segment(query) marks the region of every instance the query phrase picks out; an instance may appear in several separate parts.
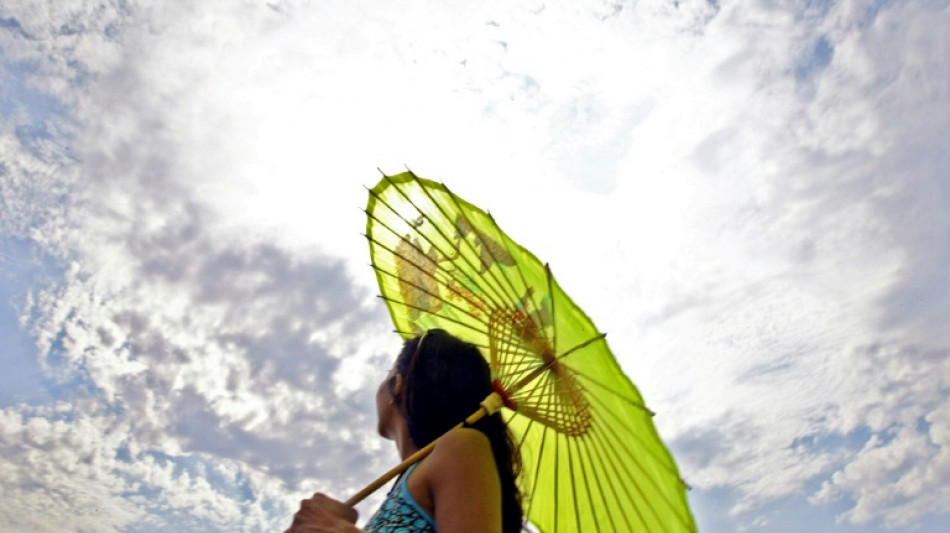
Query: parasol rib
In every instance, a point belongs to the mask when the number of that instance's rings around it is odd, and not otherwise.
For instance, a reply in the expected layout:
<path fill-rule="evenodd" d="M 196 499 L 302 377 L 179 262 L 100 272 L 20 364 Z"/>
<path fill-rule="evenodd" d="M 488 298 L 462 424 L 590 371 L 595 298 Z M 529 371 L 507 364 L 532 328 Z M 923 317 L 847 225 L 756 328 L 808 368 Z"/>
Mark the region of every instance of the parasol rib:
<path fill-rule="evenodd" d="M 554 294 L 552 286 L 553 282 L 553 278 L 549 264 L 545 263 L 544 267 L 548 294 L 551 295 L 550 301 L 552 329 L 552 346 L 556 353 L 558 344 L 557 341 L 556 300 L 553 296 Z"/>
<path fill-rule="evenodd" d="M 582 449 L 579 444 L 577 444 L 578 454 L 578 464 L 579 464 L 584 485 L 584 491 L 587 496 L 587 501 L 591 514 L 595 516 L 595 509 L 592 494 L 592 486 L 588 480 L 586 467 L 582 453 Z M 600 529 L 600 522 L 596 517 L 593 521 L 596 530 L 599 533 Z M 578 531 L 580 531 L 580 527 L 578 525 Z"/>
<path fill-rule="evenodd" d="M 622 468 L 625 474 L 624 479 L 629 480 L 628 491 L 631 486 L 641 498 L 646 498 L 646 492 L 643 487 L 638 476 L 634 476 L 628 468 L 626 463 L 621 463 L 620 467 Z M 597 437 L 601 439 L 602 446 L 606 446 L 606 455 L 615 461 L 620 462 L 621 455 L 616 446 L 616 438 L 612 439 L 608 438 L 609 434 L 602 434 Z M 644 470 L 638 461 L 634 461 L 644 474 L 643 476 L 652 485 L 657 488 L 652 474 Z M 658 523 L 662 524 L 664 523 L 657 514 L 657 512 L 653 505 L 645 506 L 650 512 L 651 517 Z M 637 512 L 642 518 L 647 519 L 642 514 L 638 507 Z M 664 527 L 665 531 L 669 529 Z"/>
<path fill-rule="evenodd" d="M 594 512 L 594 504 L 590 492 L 591 488 L 587 481 L 587 472 L 584 466 L 584 461 L 580 454 L 580 446 L 576 439 L 568 439 L 567 444 L 570 464 L 571 478 L 573 479 L 575 475 L 574 461 L 575 447 L 577 452 L 577 467 L 581 472 L 581 477 L 584 481 L 583 487 L 583 491 L 587 496 L 587 507 L 592 515 Z M 577 523 L 575 531 L 581 531 L 581 510 L 580 505 L 577 500 L 577 492 L 575 489 L 574 494 L 574 516 Z M 594 521 L 594 527 L 599 533 L 600 527 L 596 519 Z"/>
<path fill-rule="evenodd" d="M 412 282 L 401 280 L 406 284 L 418 290 L 439 300 L 444 304 L 465 314 L 474 318 L 482 323 L 483 325 L 488 326 L 488 322 L 478 316 L 472 315 L 468 313 L 468 310 L 464 309 L 450 300 L 451 299 L 443 298 L 439 293 L 433 293 L 426 288 Z M 397 276 L 379 268 L 374 266 L 375 270 L 383 275 L 398 279 Z M 465 298 L 461 294 L 456 292 L 460 297 Z M 437 312 L 434 314 L 441 314 Z"/>
<path fill-rule="evenodd" d="M 417 310 L 430 315 L 438 316 L 443 319 L 481 334 L 487 334 L 487 332 L 476 329 L 475 327 L 471 325 L 453 318 L 438 314 L 437 312 L 433 312 L 427 308 L 411 304 L 382 295 L 378 295 L 379 298 L 385 301 L 408 308 Z"/>
<path fill-rule="evenodd" d="M 554 458 L 555 456 L 554 465 L 554 481 L 553 485 L 555 506 L 560 504 L 559 497 L 560 484 L 558 483 L 560 471 L 559 464 L 560 466 L 559 455 L 560 449 L 559 445 L 561 436 L 558 432 L 553 434 L 554 444 Z M 558 523 L 559 513 L 554 513 L 554 531 L 558 531 Z"/>
<path fill-rule="evenodd" d="M 424 211 L 420 209 L 404 190 L 396 184 L 387 175 L 386 179 L 403 198 L 422 216 L 431 221 L 431 218 Z M 446 240 L 449 244 L 460 256 L 472 270 L 478 271 L 467 256 L 462 253 L 461 247 L 451 244 L 451 240 L 444 235 L 435 223 L 433 224 Z M 424 234 L 416 228 L 413 228 L 418 235 L 435 247 L 435 243 Z M 465 238 L 458 239 L 466 244 L 471 253 L 477 255 L 477 253 L 472 246 Z M 423 186 L 423 189 L 434 205 L 444 214 L 440 204 L 431 199 L 431 196 Z M 496 306 L 503 306 L 497 298 L 500 295 L 496 294 L 491 297 Z M 462 271 L 473 285 L 478 285 L 475 279 L 472 278 L 469 273 Z M 417 175 L 409 172 L 415 184 L 419 184 Z M 414 227 L 400 215 L 396 214 L 401 218 L 411 227 Z M 444 256 L 448 257 L 450 255 L 437 248 Z M 392 207 L 384 203 L 388 208 L 392 210 Z M 446 192 L 452 196 L 446 187 Z M 484 289 L 484 285 L 479 285 Z M 493 290 L 498 290 L 498 288 L 493 288 Z"/>
<path fill-rule="evenodd" d="M 609 507 L 607 501 L 607 494 L 604 490 L 602 482 L 603 476 L 601 475 L 595 475 L 594 478 L 596 482 L 599 493 L 601 497 L 602 508 L 606 509 Z M 596 474 L 597 467 L 591 456 L 591 446 L 584 446 L 584 454 L 591 467 L 592 474 Z M 617 531 L 617 526 L 614 522 L 613 517 L 610 513 L 606 513 L 611 526 L 610 531 Z M 589 437 L 582 438 L 585 442 L 589 441 Z M 612 491 L 612 495 L 617 493 Z M 599 519 L 594 521 L 599 523 Z"/>
<path fill-rule="evenodd" d="M 424 233 L 419 230 L 415 225 L 393 209 L 388 203 L 379 196 L 371 191 L 369 192 L 384 206 L 405 223 L 407 227 L 419 237 L 428 243 L 444 257 L 450 257 L 450 255 L 443 250 Z M 371 213 L 367 212 L 368 217 L 375 221 L 390 232 L 395 238 L 400 239 L 404 238 L 402 234 L 396 231 L 390 226 Z M 469 273 L 463 270 L 455 270 L 462 274 L 467 278 L 467 282 L 473 285 L 478 285 L 477 281 L 471 277 Z M 421 216 L 428 218 L 423 212 L 419 211 L 417 207 L 407 198 L 405 199 L 414 207 Z M 456 248 L 448 240 L 448 245 L 452 250 L 461 254 L 460 250 Z M 498 300 L 488 296 L 496 307 L 501 306 Z M 381 245 L 378 240 L 370 239 L 374 242 Z M 392 253 L 396 253 L 384 246 L 382 246 Z M 439 268 L 448 274 L 448 270 Z M 475 266 L 469 265 L 473 270 Z M 463 254 L 463 259 L 467 260 Z"/>
<path fill-rule="evenodd" d="M 539 311 L 538 316 L 543 323 L 544 315 L 541 311 L 543 307 L 541 302 L 537 301 L 533 290 L 531 290 L 531 286 L 525 278 L 523 270 L 519 268 L 515 270 L 521 281 L 521 285 L 525 288 L 526 296 L 531 302 L 535 309 Z M 556 351 L 556 324 L 554 320 L 554 303 L 552 298 L 551 303 L 551 326 L 554 331 L 553 341 L 550 345 L 551 349 Z M 509 239 L 501 238 L 500 240 L 508 255 L 514 257 L 512 249 L 509 245 Z M 497 235 L 505 235 L 489 212 L 488 218 L 496 231 Z M 550 272 L 545 264 L 546 273 L 548 278 L 548 294 L 552 294 L 550 291 Z M 542 323 L 542 329 L 547 326 Z"/>
<path fill-rule="evenodd" d="M 596 437 L 590 436 L 584 439 L 589 443 L 588 448 L 597 456 L 597 462 L 603 470 L 600 477 L 606 479 L 609 487 L 611 496 L 617 501 L 631 501 L 629 494 L 624 494 L 626 499 L 623 500 L 619 497 L 625 488 L 615 469 L 606 467 L 607 463 L 601 453 Z M 621 515 L 624 520 L 625 531 L 637 531 L 638 529 L 634 527 L 628 514 L 627 506 L 620 505 Z M 615 479 L 620 486 L 619 490 L 614 483 Z"/>
<path fill-rule="evenodd" d="M 607 477 L 608 481 L 611 485 L 612 493 L 616 496 L 623 494 L 623 501 L 635 501 L 627 486 L 619 475 L 616 469 L 611 468 L 607 471 L 613 475 Z M 604 456 L 608 456 L 602 447 L 601 436 L 598 434 L 590 434 L 591 447 L 597 456 L 600 463 L 605 465 L 610 463 Z M 627 531 L 651 531 L 643 518 L 638 506 L 632 506 L 640 523 L 644 528 L 635 528 L 626 512 L 626 506 L 621 506 L 627 527 Z M 621 490 L 618 490 L 611 480 L 616 477 Z"/>
<path fill-rule="evenodd" d="M 458 197 L 450 192 L 448 188 L 443 185 L 443 187 L 449 194 L 449 198 L 455 205 L 458 210 L 459 214 L 472 229 L 477 228 L 461 205 L 459 204 Z M 483 235 L 476 234 L 475 237 L 482 241 L 483 250 L 486 250 L 494 263 L 501 264 L 489 245 L 482 239 Z M 501 277 L 507 284 L 511 292 L 507 295 L 511 301 L 518 301 L 517 291 L 506 275 Z M 493 279 L 497 284 L 502 285 L 491 267 L 483 264 L 485 268 L 485 273 Z M 414 179 L 419 179 L 414 175 Z M 462 240 L 468 242 L 464 238 Z"/>
<path fill-rule="evenodd" d="M 537 493 L 537 484 L 538 482 L 541 463 L 540 457 L 543 457 L 543 453 L 546 441 L 547 433 L 547 429 L 541 428 L 542 436 L 540 446 L 536 455 L 540 458 L 536 463 L 535 467 L 535 471 L 533 474 L 533 485 L 530 493 L 532 497 L 528 500 L 528 506 L 525 512 L 525 516 L 530 516 L 534 497 Z M 527 431 L 524 435 L 528 435 Z"/>
<path fill-rule="evenodd" d="M 573 461 L 574 457 L 571 448 L 572 439 L 568 439 L 566 444 L 568 451 L 567 450 L 568 460 L 568 469 L 571 479 L 571 486 L 575 486 L 574 471 L 574 465 Z M 577 498 L 577 491 L 575 490 L 571 492 L 573 500 L 573 504 L 575 520 L 575 531 L 581 531 L 580 522 L 580 511 Z"/>
<path fill-rule="evenodd" d="M 663 499 L 665 504 L 671 509 L 684 526 L 689 528 L 690 526 L 679 513 L 675 513 L 675 506 L 670 502 L 667 490 L 665 490 L 659 485 L 654 477 L 642 464 L 638 454 L 633 454 L 632 461 L 644 475 L 653 487 L 654 491 L 660 494 Z M 621 438 L 609 425 L 604 425 L 608 436 L 613 438 L 610 440 L 606 440 L 606 436 L 602 436 L 607 444 L 610 445 L 612 441 L 619 442 L 625 442 Z M 636 432 L 629 433 L 634 436 L 639 444 L 638 448 L 643 450 L 652 455 L 649 447 L 643 445 L 642 441 L 636 436 Z M 628 464 L 622 461 L 621 465 L 630 479 L 636 478 L 626 465 Z M 619 453 L 611 445 L 611 449 L 614 453 L 619 458 Z M 659 465 L 669 472 L 669 470 L 664 462 Z"/>
<path fill-rule="evenodd" d="M 623 401 L 651 416 L 655 416 L 655 413 L 645 405 L 626 396 L 612 388 L 607 386 L 583 372 L 570 367 L 577 377 L 579 377 L 593 385 L 612 395 L 617 399 Z"/>
<path fill-rule="evenodd" d="M 373 236 L 365 235 L 371 242 L 381 247 L 395 256 L 397 256 L 410 263 L 422 272 L 428 274 L 425 268 L 387 246 Z M 424 234 L 421 232 L 408 221 L 400 215 L 397 215 L 417 236 L 422 238 L 441 254 L 446 257 L 449 256 Z M 368 217 L 385 229 L 398 241 L 406 238 L 389 225 L 374 215 L 367 212 Z M 437 269 L 449 276 L 454 272 L 459 272 L 465 276 L 467 282 L 474 286 L 478 285 L 477 281 L 472 278 L 466 271 L 457 269 L 452 271 L 440 266 L 441 261 L 436 260 L 434 263 Z M 490 297 L 491 302 L 495 308 L 502 307 L 502 304 Z M 439 283 L 447 287 L 451 286 L 432 275 L 429 275 Z M 390 210 L 392 209 L 385 201 L 380 198 L 379 202 Z M 458 249 L 453 250 L 460 253 Z"/>
<path fill-rule="evenodd" d="M 634 431 L 628 427 L 625 421 L 621 420 L 611 413 L 610 409 L 602 409 L 607 412 L 617 425 L 628 430 L 627 434 L 641 446 L 645 449 L 647 453 L 669 473 L 679 478 L 678 474 L 672 466 L 672 458 L 668 456 L 662 457 L 657 455 L 645 444 L 640 436 Z M 604 429 L 614 434 L 615 438 L 621 441 L 623 440 L 611 424 Z M 604 404 L 596 399 L 594 403 L 599 405 L 603 408 Z"/>

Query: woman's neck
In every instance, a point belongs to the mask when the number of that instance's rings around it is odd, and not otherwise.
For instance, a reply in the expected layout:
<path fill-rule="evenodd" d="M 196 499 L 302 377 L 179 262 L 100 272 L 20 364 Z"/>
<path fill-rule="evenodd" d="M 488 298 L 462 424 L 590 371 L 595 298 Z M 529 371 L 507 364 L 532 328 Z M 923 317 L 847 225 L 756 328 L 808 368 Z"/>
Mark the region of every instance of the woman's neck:
<path fill-rule="evenodd" d="M 396 429 L 393 436 L 401 459 L 404 460 L 419 450 L 419 448 L 413 443 L 409 433 L 407 424 L 404 423 L 399 425 Z"/>

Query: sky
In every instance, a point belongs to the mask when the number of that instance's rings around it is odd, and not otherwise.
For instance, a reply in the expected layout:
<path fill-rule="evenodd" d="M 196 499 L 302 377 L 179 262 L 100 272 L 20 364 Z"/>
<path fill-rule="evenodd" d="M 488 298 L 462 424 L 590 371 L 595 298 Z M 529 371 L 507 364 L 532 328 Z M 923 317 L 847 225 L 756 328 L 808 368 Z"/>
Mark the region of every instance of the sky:
<path fill-rule="evenodd" d="M 406 2 L 239 0 L 151 1 L 9 0 L 0 4 L 0 475 L 0 523 L 7 532 L 282 531 L 302 498 L 320 490 L 344 498 L 396 462 L 395 448 L 376 435 L 374 392 L 400 345 L 376 289 L 364 236 L 366 188 L 408 167 L 491 212 L 508 234 L 550 265 L 560 284 L 607 335 L 611 348 L 656 415 L 656 426 L 690 485 L 690 504 L 701 532 L 945 532 L 950 526 L 950 101 L 950 1 L 719 0 Z M 379 501 L 378 494 L 359 509 L 365 518 Z"/>

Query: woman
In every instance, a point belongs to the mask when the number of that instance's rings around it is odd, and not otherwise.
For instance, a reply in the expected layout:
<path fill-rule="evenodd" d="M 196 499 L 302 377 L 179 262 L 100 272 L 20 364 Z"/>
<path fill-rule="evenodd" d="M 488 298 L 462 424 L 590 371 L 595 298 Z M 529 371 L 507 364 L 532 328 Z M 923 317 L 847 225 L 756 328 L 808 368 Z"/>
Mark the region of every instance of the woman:
<path fill-rule="evenodd" d="M 520 495 L 515 481 L 520 465 L 520 459 L 499 413 L 486 417 L 469 427 L 451 429 L 476 410 L 492 389 L 490 369 L 477 348 L 440 330 L 432 330 L 406 342 L 393 367 L 377 391 L 378 430 L 381 436 L 394 441 L 403 460 L 445 433 L 427 457 L 413 465 L 397 482 L 378 511 L 367 523 L 365 531 L 372 533 L 394 531 L 453 533 L 489 532 L 494 533 L 514 533 L 521 530 L 523 523 Z M 344 504 L 319 493 L 303 502 L 288 533 L 354 532 L 357 512 Z"/>

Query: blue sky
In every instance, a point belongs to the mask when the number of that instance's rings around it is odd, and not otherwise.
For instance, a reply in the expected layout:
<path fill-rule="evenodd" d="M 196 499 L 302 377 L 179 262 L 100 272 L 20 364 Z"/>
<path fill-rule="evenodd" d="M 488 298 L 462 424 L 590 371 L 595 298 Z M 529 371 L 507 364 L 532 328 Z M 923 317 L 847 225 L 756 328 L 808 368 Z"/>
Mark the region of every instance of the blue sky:
<path fill-rule="evenodd" d="M 664 2 L 393 3 L 324 1 L 7 2 L 0 6 L 0 396 L 0 521 L 8 531 L 272 531 L 286 525 L 299 498 L 318 490 L 345 497 L 392 464 L 396 452 L 375 435 L 374 391 L 399 345 L 375 289 L 362 230 L 366 186 L 407 166 L 490 211 L 510 235 L 550 264 L 560 283 L 605 332 L 619 361 L 657 415 L 656 424 L 693 489 L 689 495 L 700 531 L 945 531 L 950 525 L 950 215 L 950 47 L 948 2 Z"/>

